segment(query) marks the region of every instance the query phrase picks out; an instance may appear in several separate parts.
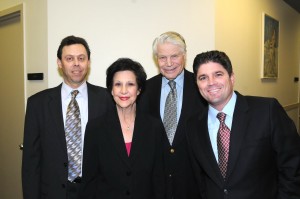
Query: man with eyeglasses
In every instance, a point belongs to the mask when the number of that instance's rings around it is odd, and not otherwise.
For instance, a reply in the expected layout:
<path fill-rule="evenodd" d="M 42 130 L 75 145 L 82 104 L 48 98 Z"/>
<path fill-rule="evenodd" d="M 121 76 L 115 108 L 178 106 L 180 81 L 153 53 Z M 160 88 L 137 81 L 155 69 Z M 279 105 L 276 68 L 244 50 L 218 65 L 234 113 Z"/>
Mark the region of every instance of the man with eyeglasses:
<path fill-rule="evenodd" d="M 153 55 L 161 73 L 148 80 L 147 81 L 145 90 L 140 99 L 140 104 L 141 108 L 160 119 L 165 129 L 164 142 L 165 163 L 166 171 L 165 171 L 167 186 L 167 199 L 189 199 L 200 198 L 200 190 L 197 190 L 195 178 L 194 178 L 187 150 L 186 137 L 183 126 L 187 118 L 194 113 L 202 110 L 205 104 L 197 89 L 193 74 L 185 69 L 186 57 L 186 46 L 184 38 L 179 33 L 169 31 L 162 34 L 155 39 L 153 43 Z"/>

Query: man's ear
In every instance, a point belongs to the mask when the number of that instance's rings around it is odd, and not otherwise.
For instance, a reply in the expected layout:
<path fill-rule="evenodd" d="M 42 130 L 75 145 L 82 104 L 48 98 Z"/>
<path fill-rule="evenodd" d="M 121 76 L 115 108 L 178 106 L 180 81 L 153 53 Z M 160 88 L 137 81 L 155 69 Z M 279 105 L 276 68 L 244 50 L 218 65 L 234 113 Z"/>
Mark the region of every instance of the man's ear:
<path fill-rule="evenodd" d="M 59 68 L 62 68 L 62 64 L 60 59 L 58 57 L 57 60 L 57 64 Z"/>
<path fill-rule="evenodd" d="M 233 86 L 235 82 L 235 75 L 233 71 L 230 77 L 232 84 Z"/>

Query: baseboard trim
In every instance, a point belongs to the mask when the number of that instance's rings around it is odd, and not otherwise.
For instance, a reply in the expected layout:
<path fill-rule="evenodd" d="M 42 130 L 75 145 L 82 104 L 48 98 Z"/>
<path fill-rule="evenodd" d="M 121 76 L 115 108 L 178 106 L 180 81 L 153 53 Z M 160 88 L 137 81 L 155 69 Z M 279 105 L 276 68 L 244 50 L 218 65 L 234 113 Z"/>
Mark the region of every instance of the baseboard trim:
<path fill-rule="evenodd" d="M 293 104 L 292 104 L 284 106 L 282 107 L 286 110 L 284 111 L 289 111 L 294 109 L 298 109 L 300 104 L 300 103 L 295 103 Z"/>

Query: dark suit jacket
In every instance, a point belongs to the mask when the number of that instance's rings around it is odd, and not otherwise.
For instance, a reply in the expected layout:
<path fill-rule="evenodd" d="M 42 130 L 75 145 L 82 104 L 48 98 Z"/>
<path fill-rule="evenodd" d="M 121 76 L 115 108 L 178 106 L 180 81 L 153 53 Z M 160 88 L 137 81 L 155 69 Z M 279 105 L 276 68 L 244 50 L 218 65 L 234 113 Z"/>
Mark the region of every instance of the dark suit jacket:
<path fill-rule="evenodd" d="M 39 199 L 43 198 L 52 199 L 66 199 L 66 190 L 68 163 L 67 151 L 63 119 L 61 97 L 61 84 L 60 86 L 42 91 L 30 97 L 27 102 L 27 109 L 25 119 L 23 159 L 22 166 L 22 182 L 24 199 Z M 106 112 L 111 99 L 107 91 L 103 88 L 87 83 L 88 91 L 88 116 L 90 120 Z"/>
<path fill-rule="evenodd" d="M 186 137 L 184 130 L 184 124 L 186 119 L 195 113 L 202 110 L 204 106 L 204 102 L 195 83 L 194 75 L 185 69 L 184 76 L 184 80 L 183 97 L 182 108 L 180 117 L 174 139 L 172 146 L 169 143 L 167 136 L 165 132 L 163 137 L 166 169 L 167 189 L 167 198 L 180 199 L 190 199 L 199 198 L 198 192 L 196 186 L 196 182 L 192 172 L 191 166 L 187 150 Z M 162 120 L 160 114 L 160 102 L 162 78 L 162 74 L 160 74 L 148 80 L 146 86 L 145 90 L 142 94 L 139 104 L 143 110 L 149 113 L 160 120 L 161 125 L 163 126 Z"/>
<path fill-rule="evenodd" d="M 243 96 L 237 93 L 237 99 L 233 116 L 233 121 L 231 131 L 229 157 L 226 182 L 223 180 L 213 152 L 209 136 L 207 124 L 207 110 L 190 119 L 187 123 L 187 134 L 193 162 L 194 171 L 198 181 L 202 186 L 198 188 L 203 190 L 203 186 L 208 199 L 217 199 L 221 198 L 236 199 L 300 199 L 300 139 L 294 124 L 276 99 L 259 97 Z"/>
<path fill-rule="evenodd" d="M 82 199 L 121 199 L 125 198 L 138 199 L 164 199 L 164 177 L 163 164 L 162 141 L 162 129 L 158 121 L 154 118 L 137 111 L 130 155 L 128 156 L 125 145 L 119 120 L 116 110 L 116 108 L 107 115 L 88 122 L 84 150 L 83 173 L 83 182 Z"/>

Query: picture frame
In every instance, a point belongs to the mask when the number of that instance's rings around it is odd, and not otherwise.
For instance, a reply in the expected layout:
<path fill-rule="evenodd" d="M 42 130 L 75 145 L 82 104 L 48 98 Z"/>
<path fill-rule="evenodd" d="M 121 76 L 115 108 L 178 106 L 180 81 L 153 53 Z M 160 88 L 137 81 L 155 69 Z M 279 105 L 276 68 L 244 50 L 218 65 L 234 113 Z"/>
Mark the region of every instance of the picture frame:
<path fill-rule="evenodd" d="M 278 68 L 279 70 L 278 61 L 279 39 L 279 21 L 277 20 L 265 13 L 263 13 L 262 18 L 262 71 L 262 78 L 265 79 L 277 79 L 278 77 Z"/>

